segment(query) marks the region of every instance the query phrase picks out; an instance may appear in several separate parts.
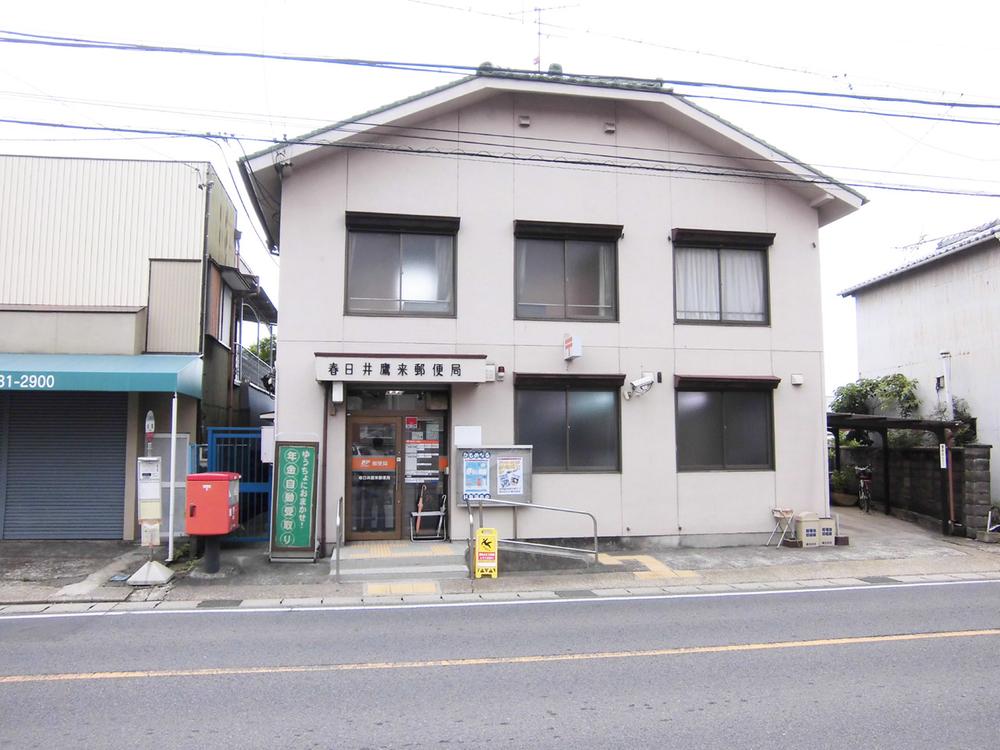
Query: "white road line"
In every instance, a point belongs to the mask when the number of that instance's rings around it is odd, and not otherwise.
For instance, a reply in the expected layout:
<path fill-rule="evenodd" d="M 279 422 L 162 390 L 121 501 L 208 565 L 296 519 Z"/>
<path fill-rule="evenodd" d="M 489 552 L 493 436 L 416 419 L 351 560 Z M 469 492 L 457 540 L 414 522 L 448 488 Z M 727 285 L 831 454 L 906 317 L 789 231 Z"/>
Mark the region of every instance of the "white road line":
<path fill-rule="evenodd" d="M 892 589 L 1000 584 L 1000 579 L 876 584 L 740 591 L 647 594 L 601 597 L 520 599 L 516 600 L 491 600 L 420 603 L 292 606 L 251 608 L 227 607 L 196 609 L 107 610 L 94 612 L 68 613 L 30 613 L 5 615 L 0 609 L 0 623 L 7 621 L 93 617 L 143 616 L 156 615 L 200 615 L 362 611 L 367 612 L 446 608 L 521 606 L 530 605 L 591 604 L 614 602 L 624 602 L 794 595 L 817 593 L 823 594 L 850 591 L 870 591 Z"/>

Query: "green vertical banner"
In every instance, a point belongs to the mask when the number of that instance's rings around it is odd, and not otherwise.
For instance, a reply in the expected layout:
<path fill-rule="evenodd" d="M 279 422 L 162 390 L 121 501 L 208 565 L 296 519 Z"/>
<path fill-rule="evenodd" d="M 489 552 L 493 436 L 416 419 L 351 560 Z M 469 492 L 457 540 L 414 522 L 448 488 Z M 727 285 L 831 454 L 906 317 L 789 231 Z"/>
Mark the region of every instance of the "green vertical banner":
<path fill-rule="evenodd" d="M 270 550 L 270 558 L 315 559 L 315 515 L 318 443 L 288 443 L 277 441 L 275 449 L 274 478 L 273 484 Z"/>

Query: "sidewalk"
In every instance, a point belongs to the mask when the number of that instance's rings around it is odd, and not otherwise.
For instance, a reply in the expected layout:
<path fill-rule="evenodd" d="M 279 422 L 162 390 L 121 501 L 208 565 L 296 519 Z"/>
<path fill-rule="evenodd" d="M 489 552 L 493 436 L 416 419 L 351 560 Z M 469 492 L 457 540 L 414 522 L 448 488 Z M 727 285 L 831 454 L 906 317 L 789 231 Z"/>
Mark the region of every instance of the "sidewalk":
<path fill-rule="evenodd" d="M 311 564 L 270 564 L 262 547 L 225 549 L 220 574 L 209 576 L 197 570 L 183 570 L 166 586 L 133 589 L 122 580 L 146 559 L 146 551 L 126 543 L 62 542 L 0 542 L 0 615 L 27 612 L 89 611 L 229 607 L 355 606 L 505 599 L 651 595 L 903 583 L 926 581 L 1000 579 L 1000 546 L 945 536 L 881 514 L 862 515 L 856 508 L 840 509 L 841 529 L 850 536 L 851 546 L 804 549 L 766 547 L 696 548 L 650 548 L 601 554 L 599 563 L 585 568 L 539 572 L 504 572 L 501 553 L 501 578 L 476 580 L 438 572 L 456 566 L 415 566 L 406 580 L 334 580 L 330 559 Z"/>

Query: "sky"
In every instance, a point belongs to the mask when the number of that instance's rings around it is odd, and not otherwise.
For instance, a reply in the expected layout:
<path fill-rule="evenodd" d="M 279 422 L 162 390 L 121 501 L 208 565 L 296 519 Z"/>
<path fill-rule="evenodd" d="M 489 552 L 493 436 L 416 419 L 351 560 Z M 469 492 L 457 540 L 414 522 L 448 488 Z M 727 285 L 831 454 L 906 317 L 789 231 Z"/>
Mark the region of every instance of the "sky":
<path fill-rule="evenodd" d="M 0 39 L 25 39 L 26 34 L 239 52 L 475 66 L 487 60 L 500 67 L 532 68 L 558 62 L 567 73 L 612 75 L 941 102 L 929 105 L 752 92 L 743 89 L 673 86 L 701 106 L 859 190 L 871 201 L 857 212 L 820 230 L 827 392 L 857 377 L 854 303 L 836 292 L 933 251 L 937 239 L 1000 217 L 1000 198 L 939 192 L 1000 194 L 1000 108 L 963 108 L 955 104 L 1000 104 L 995 48 L 981 31 L 999 27 L 1000 3 L 845 0 L 824 6 L 799 2 L 645 2 L 638 0 L 537 0 L 366 0 L 362 2 L 279 0 L 178 0 L 173 3 L 42 1 L 3 4 Z M 277 279 L 280 261 L 267 252 L 243 186 L 234 179 L 237 158 L 268 146 L 272 140 L 297 135 L 450 81 L 458 74 L 300 62 L 0 43 L 0 119 L 141 130 L 147 129 L 227 136 L 220 138 L 146 136 L 99 130 L 87 131 L 0 122 L 0 153 L 212 161 L 238 210 L 243 257 L 279 306 Z M 785 106 L 773 102 L 859 110 L 855 112 Z M 995 124 L 957 123 L 956 118 Z"/>

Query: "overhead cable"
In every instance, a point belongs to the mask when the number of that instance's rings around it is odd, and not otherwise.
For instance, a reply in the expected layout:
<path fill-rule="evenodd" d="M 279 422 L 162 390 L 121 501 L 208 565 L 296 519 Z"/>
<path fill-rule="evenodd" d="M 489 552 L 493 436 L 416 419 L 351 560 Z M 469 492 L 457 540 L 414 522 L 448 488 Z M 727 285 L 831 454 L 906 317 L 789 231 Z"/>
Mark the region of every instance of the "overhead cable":
<path fill-rule="evenodd" d="M 475 73 L 480 68 L 471 65 L 343 58 L 325 56 L 218 50 L 177 46 L 156 45 L 37 34 L 0 28 L 0 43 L 5 43 L 78 48 L 193 55 L 356 66 L 442 73 Z M 687 80 L 589 74 L 567 74 L 560 77 L 568 81 L 578 80 L 597 82 L 612 80 L 635 84 L 682 86 L 694 88 L 717 88 L 760 93 L 805 96 L 912 105 L 972 109 L 1000 110 L 1000 103 L 949 101 L 918 98 L 883 96 L 801 89 L 757 86 L 738 84 Z M 500 73 L 539 77 L 539 72 L 528 69 L 495 69 Z"/>
<path fill-rule="evenodd" d="M 834 187 L 841 187 L 949 195 L 998 198 L 1000 193 L 994 193 L 925 186 L 896 184 L 871 181 L 840 181 L 817 174 L 813 177 L 768 171 L 725 167 L 716 165 L 698 165 L 674 164 L 667 161 L 660 163 L 638 163 L 632 159 L 613 161 L 585 158 L 547 157 L 540 154 L 497 153 L 490 151 L 469 151 L 459 148 L 454 149 L 420 148 L 384 143 L 350 143 L 303 139 L 292 140 L 166 130 L 83 125 L 8 118 L 0 118 L 0 123 L 88 131 L 105 131 L 130 134 L 159 135 L 226 140 L 235 139 L 281 146 L 306 145 L 347 150 L 366 150 L 471 160 L 494 160 L 574 168 L 622 169 L 641 172 L 678 174 L 697 178 L 714 177 L 734 179 L 756 179 Z"/>

